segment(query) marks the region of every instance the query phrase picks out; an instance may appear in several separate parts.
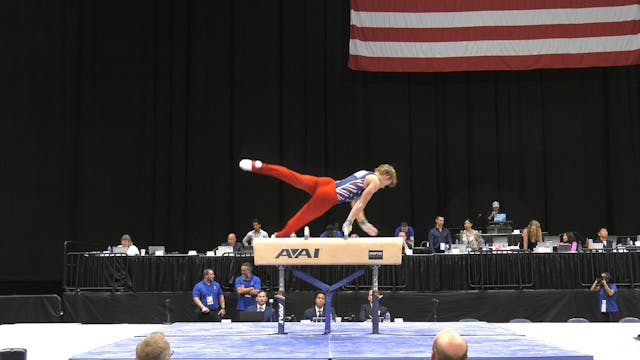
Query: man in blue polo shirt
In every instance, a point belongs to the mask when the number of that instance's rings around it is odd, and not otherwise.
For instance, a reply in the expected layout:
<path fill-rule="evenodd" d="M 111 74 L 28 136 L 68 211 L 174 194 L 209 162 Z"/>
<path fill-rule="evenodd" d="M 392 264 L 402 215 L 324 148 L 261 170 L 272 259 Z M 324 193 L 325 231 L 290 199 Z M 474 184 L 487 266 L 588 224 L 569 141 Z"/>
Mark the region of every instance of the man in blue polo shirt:
<path fill-rule="evenodd" d="M 208 268 L 203 271 L 203 280 L 197 283 L 194 287 L 192 293 L 194 303 L 200 310 L 197 314 L 198 321 L 220 321 L 225 314 L 225 301 L 223 292 L 219 283 L 213 280 L 215 276 L 213 269 Z"/>
<path fill-rule="evenodd" d="M 428 235 L 428 240 L 430 253 L 442 253 L 446 251 L 446 246 L 440 245 L 443 244 L 450 246 L 452 242 L 451 234 L 448 229 L 444 228 L 444 216 L 437 216 L 435 219 L 435 225 L 430 231 Z"/>
<path fill-rule="evenodd" d="M 604 272 L 597 278 L 595 280 L 591 287 L 591 291 L 599 291 L 599 300 L 598 305 L 603 321 L 614 322 L 614 317 L 619 310 L 616 300 L 617 294 L 617 286 L 611 282 L 611 276 L 608 272 Z"/>
<path fill-rule="evenodd" d="M 252 274 L 252 267 L 250 263 L 246 262 L 241 265 L 241 275 L 235 278 L 235 286 L 237 293 L 238 300 L 236 310 L 243 311 L 251 306 L 256 305 L 256 297 L 261 287 L 261 282 L 260 278 Z"/>
<path fill-rule="evenodd" d="M 409 242 L 413 245 L 415 241 L 415 232 L 413 227 L 408 225 L 408 222 L 404 221 L 402 221 L 400 225 L 395 229 L 394 234 L 395 237 L 398 237 L 400 232 L 404 232 L 406 236 L 407 240 L 407 242 Z M 413 246 L 410 247 L 413 248 Z"/>

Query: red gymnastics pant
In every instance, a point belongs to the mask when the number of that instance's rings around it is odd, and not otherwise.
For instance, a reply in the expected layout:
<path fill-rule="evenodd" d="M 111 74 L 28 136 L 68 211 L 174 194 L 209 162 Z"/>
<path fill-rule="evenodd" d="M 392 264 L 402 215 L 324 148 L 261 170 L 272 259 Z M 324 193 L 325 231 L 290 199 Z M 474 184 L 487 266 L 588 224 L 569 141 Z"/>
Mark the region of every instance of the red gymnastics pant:
<path fill-rule="evenodd" d="M 311 198 L 287 223 L 284 228 L 276 233 L 276 237 L 281 236 L 288 236 L 315 219 L 321 216 L 332 207 L 338 203 L 336 189 L 335 180 L 328 177 L 318 177 L 297 173 L 282 166 L 264 164 L 259 168 L 253 167 L 252 172 L 269 176 L 274 177 L 310 194 Z"/>

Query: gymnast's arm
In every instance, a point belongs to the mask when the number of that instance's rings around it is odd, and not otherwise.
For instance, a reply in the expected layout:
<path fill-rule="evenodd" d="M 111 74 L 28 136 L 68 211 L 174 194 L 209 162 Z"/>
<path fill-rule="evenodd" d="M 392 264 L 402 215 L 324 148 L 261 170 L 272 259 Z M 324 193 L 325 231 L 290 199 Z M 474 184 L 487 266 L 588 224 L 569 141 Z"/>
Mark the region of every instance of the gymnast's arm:
<path fill-rule="evenodd" d="M 364 215 L 364 210 L 367 204 L 374 194 L 380 187 L 380 182 L 376 178 L 371 180 L 365 186 L 365 188 L 360 198 L 352 202 L 352 208 L 347 218 L 347 222 L 352 222 L 357 219 L 361 228 L 370 235 L 374 236 L 377 235 L 378 231 L 373 225 L 369 223 Z"/>

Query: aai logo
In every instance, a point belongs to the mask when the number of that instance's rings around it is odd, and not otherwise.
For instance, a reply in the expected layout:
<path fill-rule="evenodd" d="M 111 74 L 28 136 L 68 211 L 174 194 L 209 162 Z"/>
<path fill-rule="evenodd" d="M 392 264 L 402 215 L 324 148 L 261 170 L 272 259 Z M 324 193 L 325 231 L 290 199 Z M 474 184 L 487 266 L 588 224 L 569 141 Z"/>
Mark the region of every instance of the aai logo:
<path fill-rule="evenodd" d="M 281 257 L 286 257 L 291 259 L 295 259 L 305 257 L 311 259 L 319 257 L 320 248 L 316 248 L 311 251 L 311 249 L 303 248 L 298 249 L 296 248 L 292 249 L 286 248 L 282 248 L 275 258 L 278 259 Z"/>

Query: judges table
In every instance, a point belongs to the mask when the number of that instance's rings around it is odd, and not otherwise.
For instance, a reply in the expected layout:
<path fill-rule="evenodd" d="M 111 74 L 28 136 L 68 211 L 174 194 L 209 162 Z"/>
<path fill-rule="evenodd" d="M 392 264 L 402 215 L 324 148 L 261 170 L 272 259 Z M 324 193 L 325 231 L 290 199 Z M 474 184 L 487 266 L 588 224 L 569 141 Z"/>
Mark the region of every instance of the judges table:
<path fill-rule="evenodd" d="M 610 272 L 617 285 L 634 285 L 640 283 L 640 252 L 589 252 L 577 253 L 485 252 L 481 253 L 453 254 L 404 255 L 401 265 L 384 265 L 380 267 L 379 282 L 380 289 L 416 291 L 462 290 L 492 288 L 573 289 L 589 286 L 596 275 L 604 271 Z M 79 253 L 66 253 L 64 286 L 67 291 L 98 289 L 124 289 L 149 292 L 162 291 L 190 291 L 195 283 L 202 278 L 202 270 L 209 267 L 215 270 L 215 278 L 225 290 L 233 290 L 235 276 L 239 275 L 242 262 L 253 262 L 253 256 L 214 256 L 192 255 L 136 256 L 114 256 L 109 254 Z M 363 267 L 350 265 L 316 266 L 304 266 L 304 271 L 326 283 L 334 283 Z M 276 290 L 278 286 L 278 269 L 274 266 L 256 266 L 253 272 L 262 279 L 263 287 L 269 290 Z M 287 273 L 286 289 L 291 290 L 311 290 L 310 286 Z M 345 289 L 365 289 L 372 285 L 370 274 L 366 271 L 366 275 L 353 281 Z M 300 267 L 290 265 L 285 271 L 290 272 Z"/>

